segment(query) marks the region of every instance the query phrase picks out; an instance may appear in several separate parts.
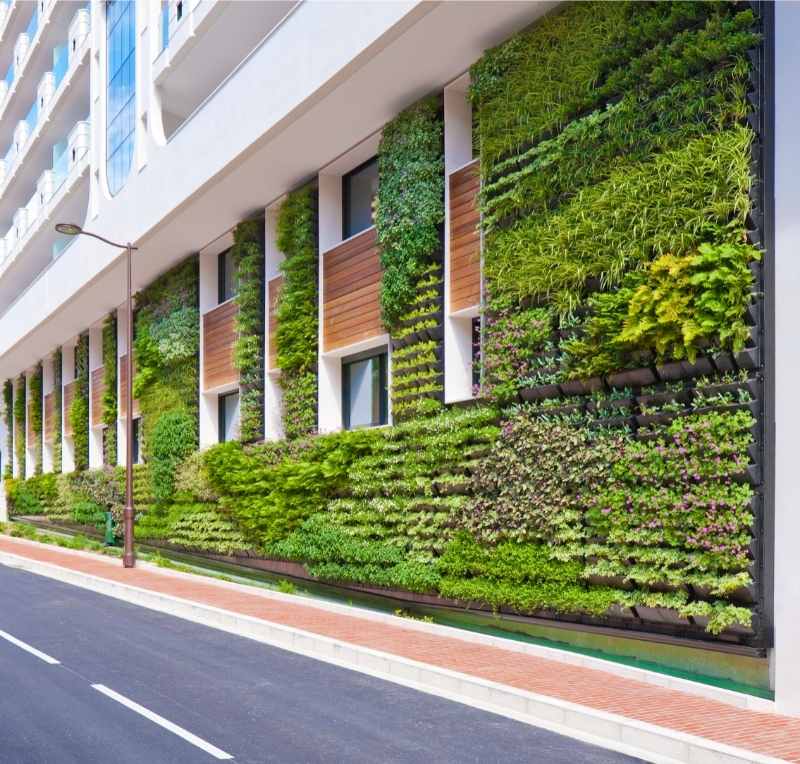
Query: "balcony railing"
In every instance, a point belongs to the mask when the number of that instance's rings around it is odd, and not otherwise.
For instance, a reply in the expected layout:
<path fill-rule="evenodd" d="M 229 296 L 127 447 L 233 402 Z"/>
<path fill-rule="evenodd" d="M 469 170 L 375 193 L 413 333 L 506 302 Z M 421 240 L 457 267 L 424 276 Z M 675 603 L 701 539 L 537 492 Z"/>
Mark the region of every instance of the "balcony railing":
<path fill-rule="evenodd" d="M 79 175 L 85 168 L 88 162 L 90 133 L 88 120 L 77 123 L 61 146 L 66 146 L 59 155 L 54 157 L 52 168 L 43 173 L 38 183 L 36 192 L 25 206 L 17 210 L 14 216 L 14 222 L 0 242 L 0 275 L 4 271 L 26 245 L 29 238 L 40 226 L 43 220 L 47 218 L 50 209 L 61 200 L 70 179 Z"/>
<path fill-rule="evenodd" d="M 38 92 L 25 118 L 21 123 L 27 125 L 27 129 L 16 133 L 0 164 L 0 197 L 4 193 L 5 189 L 15 174 L 18 167 L 24 160 L 28 149 L 38 135 L 39 129 L 63 95 L 62 86 L 69 72 L 75 70 L 83 59 L 84 48 L 90 43 L 88 33 L 76 53 L 70 58 L 67 45 L 59 46 L 54 50 L 53 88 L 46 100 L 41 104 Z"/>

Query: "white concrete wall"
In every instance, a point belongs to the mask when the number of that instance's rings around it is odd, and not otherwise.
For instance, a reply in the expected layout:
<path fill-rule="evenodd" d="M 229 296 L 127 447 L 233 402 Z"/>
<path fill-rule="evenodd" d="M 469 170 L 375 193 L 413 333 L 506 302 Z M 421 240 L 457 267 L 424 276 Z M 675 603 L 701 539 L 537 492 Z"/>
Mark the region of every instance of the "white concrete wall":
<path fill-rule="evenodd" d="M 797 328 L 800 324 L 800 156 L 800 90 L 797 85 L 800 74 L 800 4 L 795 2 L 775 3 L 775 95 L 776 99 L 775 120 L 775 389 L 775 555 L 774 559 L 775 601 L 774 619 L 775 641 L 773 660 L 776 705 L 780 713 L 800 715 L 800 568 L 797 551 L 800 540 L 800 492 L 797 481 L 798 437 L 800 430 L 800 399 L 797 392 L 797 382 L 800 377 L 800 343 L 797 337 Z"/>
<path fill-rule="evenodd" d="M 444 245 L 445 251 L 444 266 L 444 336 L 445 402 L 452 402 L 466 400 L 472 398 L 472 316 L 477 314 L 477 310 L 464 314 L 452 315 L 450 309 L 450 231 L 449 176 L 472 160 L 472 120 L 471 107 L 467 99 L 468 75 L 464 75 L 444 89 L 445 148 L 445 202 Z"/>

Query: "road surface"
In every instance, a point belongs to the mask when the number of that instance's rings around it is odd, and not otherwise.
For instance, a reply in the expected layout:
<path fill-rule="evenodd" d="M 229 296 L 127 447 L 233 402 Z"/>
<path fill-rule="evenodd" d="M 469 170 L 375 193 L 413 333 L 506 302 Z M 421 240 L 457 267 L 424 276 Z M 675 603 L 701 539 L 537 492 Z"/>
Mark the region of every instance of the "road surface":
<path fill-rule="evenodd" d="M 503 717 L 41 577 L 0 565 L 0 764 L 144 764 L 178 764 L 232 759 L 236 762 L 427 762 L 536 762 L 542 764 L 619 764 L 637 760 Z"/>

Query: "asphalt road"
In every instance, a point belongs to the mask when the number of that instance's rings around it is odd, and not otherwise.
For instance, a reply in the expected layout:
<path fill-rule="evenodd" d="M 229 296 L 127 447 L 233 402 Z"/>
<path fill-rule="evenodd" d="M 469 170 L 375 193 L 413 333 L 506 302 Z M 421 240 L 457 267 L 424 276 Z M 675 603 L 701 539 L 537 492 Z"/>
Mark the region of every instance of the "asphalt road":
<path fill-rule="evenodd" d="M 118 764 L 214 762 L 226 754 L 237 762 L 504 762 L 616 764 L 634 759 L 486 712 L 44 578 L 0 565 L 0 764 L 90 764 L 103 761 Z M 42 657 L 25 650 L 24 645 L 42 652 Z"/>

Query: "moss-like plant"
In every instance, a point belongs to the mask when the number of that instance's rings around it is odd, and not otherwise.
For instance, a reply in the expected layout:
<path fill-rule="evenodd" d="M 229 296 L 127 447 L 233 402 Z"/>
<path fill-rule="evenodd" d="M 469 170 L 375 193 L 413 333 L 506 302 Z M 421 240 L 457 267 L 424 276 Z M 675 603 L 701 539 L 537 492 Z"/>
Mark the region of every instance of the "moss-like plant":
<path fill-rule="evenodd" d="M 13 392 L 14 388 L 12 380 L 5 380 L 3 388 L 4 416 L 4 421 L 6 433 L 6 438 L 5 461 L 3 469 L 3 474 L 4 478 L 13 478 Z"/>
<path fill-rule="evenodd" d="M 104 371 L 104 391 L 102 401 L 102 421 L 105 426 L 104 449 L 104 464 L 114 466 L 117 462 L 117 421 L 118 417 L 117 374 L 117 325 L 116 312 L 111 312 L 104 323 L 102 333 L 102 352 Z"/>
<path fill-rule="evenodd" d="M 23 374 L 18 377 L 15 388 L 14 395 L 13 411 L 14 439 L 14 448 L 17 461 L 18 475 L 23 479 L 26 474 L 26 378 Z"/>
<path fill-rule="evenodd" d="M 286 256 L 281 264 L 283 282 L 276 309 L 276 362 L 280 372 L 280 381 L 283 397 L 283 423 L 285 436 L 290 439 L 304 436 L 316 429 L 317 423 L 318 292 L 318 257 L 316 231 L 316 212 L 315 191 L 309 186 L 289 194 L 280 209 L 277 230 L 277 247 Z"/>
<path fill-rule="evenodd" d="M 375 225 L 381 249 L 382 280 L 381 287 L 381 307 L 384 324 L 392 331 L 415 298 L 415 286 L 423 271 L 440 249 L 440 227 L 444 217 L 444 195 L 443 124 L 440 98 L 431 96 L 402 112 L 384 127 L 378 151 L 378 193 L 375 208 Z"/>
<path fill-rule="evenodd" d="M 89 463 L 89 334 L 81 335 L 75 350 L 75 389 L 69 415 L 72 432 L 75 470 L 80 471 L 88 469 Z"/>
<path fill-rule="evenodd" d="M 43 422 L 43 365 L 39 363 L 31 376 L 29 384 L 31 429 L 33 436 L 34 462 L 34 474 L 39 476 L 42 472 L 43 448 L 44 443 Z"/>
<path fill-rule="evenodd" d="M 262 239 L 263 221 L 246 221 L 238 225 L 234 232 L 234 243 L 232 254 L 237 271 L 238 287 L 236 298 L 239 308 L 236 321 L 237 336 L 234 352 L 235 364 L 240 374 L 240 439 L 246 443 L 263 438 L 264 426 L 264 258 Z"/>
<path fill-rule="evenodd" d="M 63 380 L 62 373 L 62 351 L 59 346 L 53 354 L 53 377 L 54 383 L 53 394 L 53 442 L 52 446 L 53 460 L 53 471 L 59 474 L 62 470 L 62 399 L 63 391 L 62 384 Z"/>

